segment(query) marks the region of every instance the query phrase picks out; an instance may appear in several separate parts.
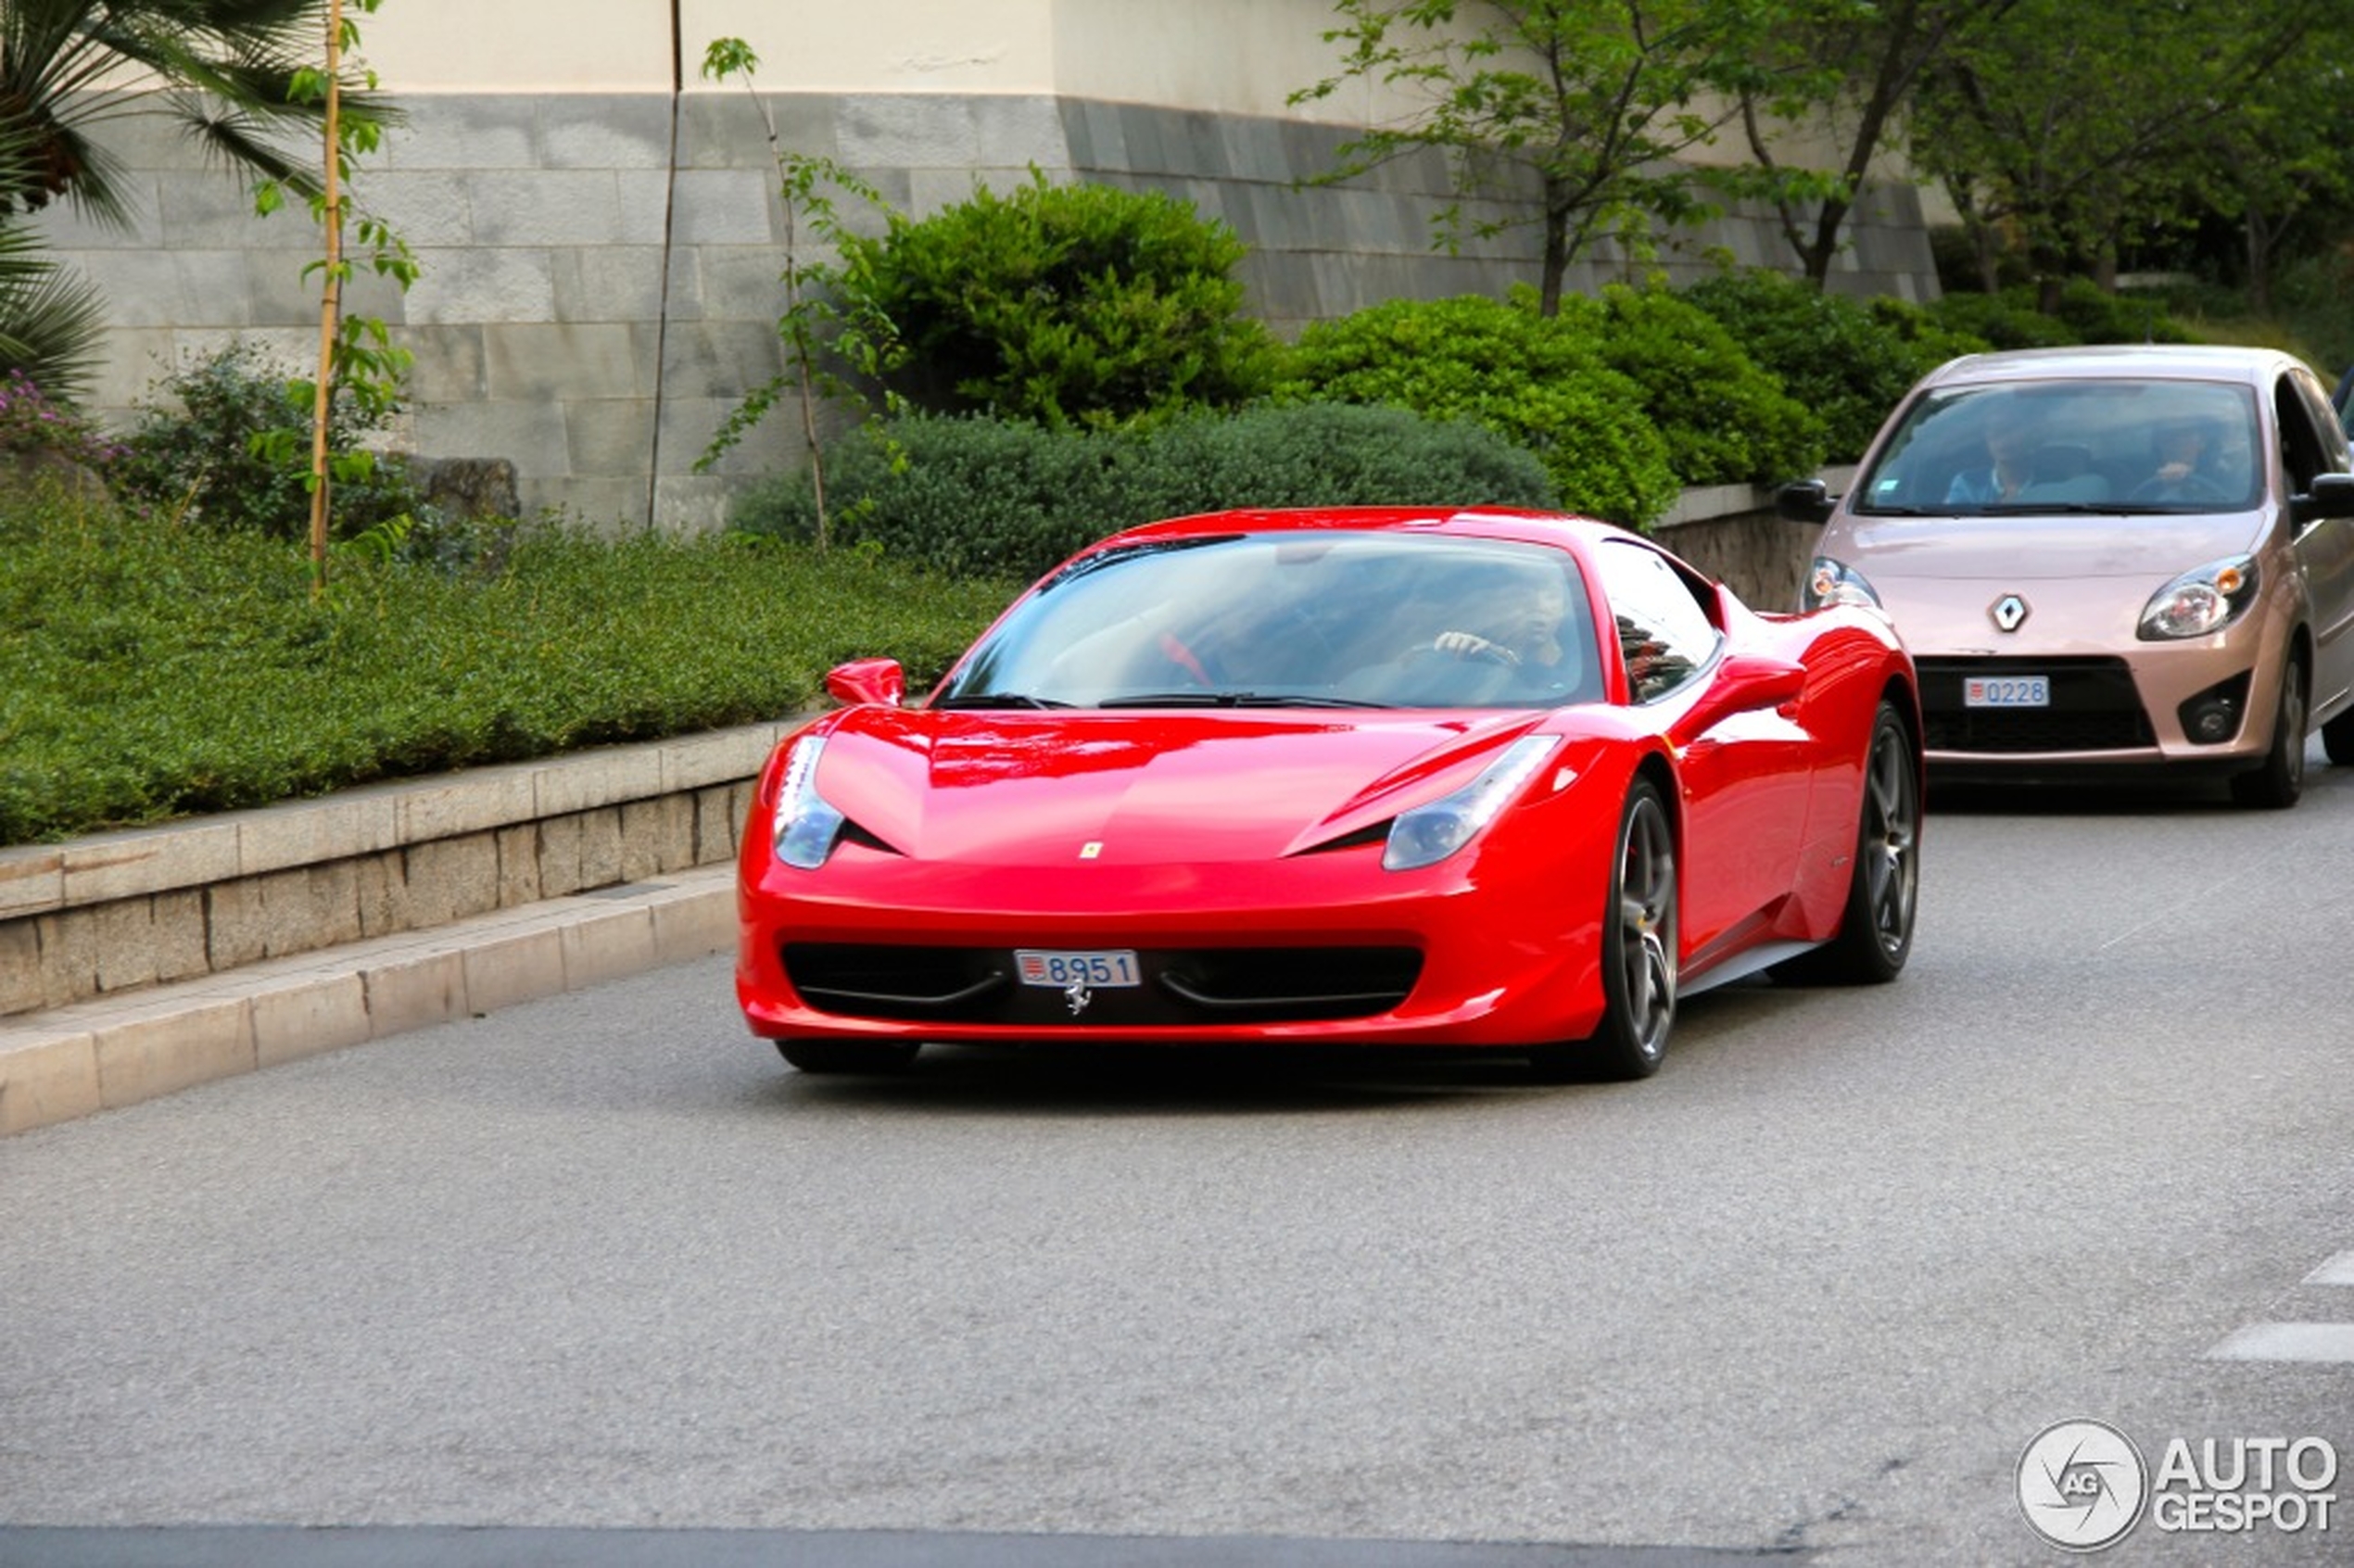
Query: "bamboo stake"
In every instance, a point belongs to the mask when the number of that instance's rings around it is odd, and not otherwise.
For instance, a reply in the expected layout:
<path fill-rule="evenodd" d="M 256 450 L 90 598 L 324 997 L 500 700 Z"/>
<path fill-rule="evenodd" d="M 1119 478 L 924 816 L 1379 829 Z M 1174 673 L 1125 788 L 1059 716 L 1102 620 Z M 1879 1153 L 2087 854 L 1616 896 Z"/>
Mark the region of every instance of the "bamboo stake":
<path fill-rule="evenodd" d="M 339 88 L 343 0 L 329 0 L 326 44 L 323 215 L 325 234 L 325 256 L 310 462 L 311 478 L 310 528 L 313 597 L 323 597 L 326 586 L 329 506 L 329 447 L 335 347 L 340 312 L 342 227 L 340 203 Z"/>

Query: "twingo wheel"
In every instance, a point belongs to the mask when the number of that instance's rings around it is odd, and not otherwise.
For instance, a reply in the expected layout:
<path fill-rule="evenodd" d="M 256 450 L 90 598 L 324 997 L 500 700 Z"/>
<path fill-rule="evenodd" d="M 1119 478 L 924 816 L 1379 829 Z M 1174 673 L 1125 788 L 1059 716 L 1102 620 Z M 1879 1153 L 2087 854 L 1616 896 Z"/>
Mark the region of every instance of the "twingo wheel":
<path fill-rule="evenodd" d="M 2234 798 L 2240 805 L 2261 809 L 2284 809 L 2294 806 L 2301 796 L 2306 740 L 2307 701 L 2302 663 L 2293 655 L 2284 664 L 2271 747 L 2260 765 L 2230 780 Z"/>
<path fill-rule="evenodd" d="M 1881 983 L 1894 979 L 1905 965 L 1913 937 L 1917 904 L 1921 798 L 1910 734 L 1894 704 L 1883 702 L 1877 714 L 1865 774 L 1856 850 L 1839 931 L 1830 942 L 1773 967 L 1774 977 L 1800 983 Z"/>
<path fill-rule="evenodd" d="M 921 1046 L 918 1043 L 818 1040 L 778 1040 L 774 1043 L 784 1060 L 800 1071 L 810 1073 L 859 1074 L 889 1074 L 903 1070 L 914 1061 Z"/>
<path fill-rule="evenodd" d="M 1638 780 L 1628 791 L 1618 833 L 1602 935 L 1605 1014 L 1592 1036 L 1583 1043 L 1546 1045 L 1529 1053 L 1532 1070 L 1541 1081 L 1559 1081 L 1578 1078 L 1632 1080 L 1652 1075 L 1660 1065 L 1674 1023 L 1677 983 L 1677 883 L 1673 830 L 1658 792 L 1649 781 Z"/>

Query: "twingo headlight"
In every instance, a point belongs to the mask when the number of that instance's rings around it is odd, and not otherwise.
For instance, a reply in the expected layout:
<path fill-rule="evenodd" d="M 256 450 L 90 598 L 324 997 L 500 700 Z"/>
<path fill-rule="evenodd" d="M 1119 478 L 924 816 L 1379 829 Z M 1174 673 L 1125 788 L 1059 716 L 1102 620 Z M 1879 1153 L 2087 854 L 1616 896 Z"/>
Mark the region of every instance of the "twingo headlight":
<path fill-rule="evenodd" d="M 2144 640 L 2165 640 L 2198 638 L 2222 629 L 2239 616 L 2256 598 L 2259 572 L 2253 557 L 2240 556 L 2209 563 L 2174 578 L 2149 600 L 2141 615 L 2136 634 Z"/>
<path fill-rule="evenodd" d="M 1869 583 L 1859 572 L 1836 560 L 1820 556 L 1814 558 L 1802 588 L 1802 609 L 1813 611 L 1835 604 L 1880 609 L 1880 601 Z"/>
<path fill-rule="evenodd" d="M 1471 782 L 1438 799 L 1402 813 L 1393 821 L 1381 863 L 1389 871 L 1411 870 L 1433 865 L 1456 852 L 1484 828 L 1559 746 L 1559 736 L 1528 735 L 1512 743 Z"/>
<path fill-rule="evenodd" d="M 846 818 L 818 793 L 815 778 L 826 740 L 822 736 L 799 739 L 790 754 L 776 804 L 773 843 L 777 858 L 790 866 L 811 871 L 823 865 L 839 839 Z"/>

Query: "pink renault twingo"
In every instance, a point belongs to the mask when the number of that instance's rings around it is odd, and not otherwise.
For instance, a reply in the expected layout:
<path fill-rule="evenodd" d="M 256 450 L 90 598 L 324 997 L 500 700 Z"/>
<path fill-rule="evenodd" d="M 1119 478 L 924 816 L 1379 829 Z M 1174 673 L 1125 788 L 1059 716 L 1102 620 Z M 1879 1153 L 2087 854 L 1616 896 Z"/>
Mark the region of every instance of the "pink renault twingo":
<path fill-rule="evenodd" d="M 2307 734 L 2318 727 L 2331 763 L 2354 764 L 2354 479 L 2347 437 L 2314 373 L 2290 354 L 2255 348 L 2152 346 L 2025 350 L 1967 357 L 1945 364 L 1916 386 L 1876 438 L 1846 495 L 1833 497 L 1820 479 L 1784 487 L 1782 515 L 1824 526 L 1801 593 L 1805 608 L 1836 601 L 1877 605 L 1891 617 L 1918 663 L 1929 765 L 1944 776 L 2021 780 L 2112 776 L 2139 767 L 2221 778 L 2246 805 L 2289 807 L 2301 792 Z"/>

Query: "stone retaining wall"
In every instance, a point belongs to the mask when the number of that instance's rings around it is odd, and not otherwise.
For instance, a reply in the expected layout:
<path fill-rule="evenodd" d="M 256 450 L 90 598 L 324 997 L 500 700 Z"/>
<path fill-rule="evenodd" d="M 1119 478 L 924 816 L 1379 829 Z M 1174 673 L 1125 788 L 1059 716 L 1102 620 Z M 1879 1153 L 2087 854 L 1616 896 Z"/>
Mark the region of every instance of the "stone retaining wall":
<path fill-rule="evenodd" d="M 788 725 L 780 723 L 342 791 L 332 797 L 49 845 L 0 849 L 0 1017 L 26 1014 L 380 936 L 442 927 L 459 919 L 733 859 L 758 767 Z"/>

